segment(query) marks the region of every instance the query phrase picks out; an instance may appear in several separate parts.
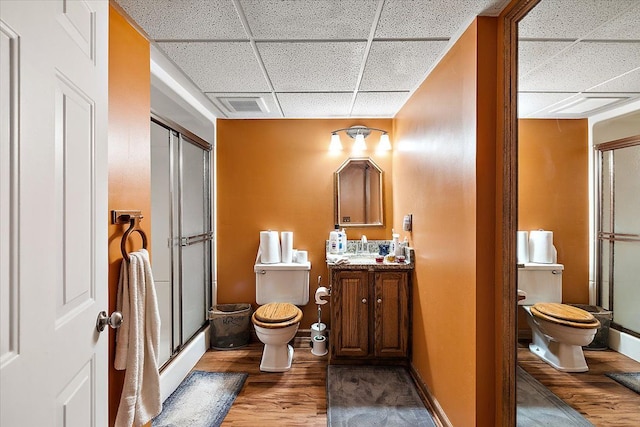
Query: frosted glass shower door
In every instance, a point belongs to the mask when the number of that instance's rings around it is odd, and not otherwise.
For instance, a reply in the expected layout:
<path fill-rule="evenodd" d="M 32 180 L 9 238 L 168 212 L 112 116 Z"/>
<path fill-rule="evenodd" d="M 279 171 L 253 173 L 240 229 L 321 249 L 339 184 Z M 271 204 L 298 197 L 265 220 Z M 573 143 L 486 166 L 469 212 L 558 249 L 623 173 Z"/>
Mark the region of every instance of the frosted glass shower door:
<path fill-rule="evenodd" d="M 600 255 L 600 284 L 602 304 L 613 311 L 613 321 L 615 327 L 640 336 L 640 319 L 638 308 L 640 304 L 640 145 L 635 145 L 611 149 L 601 152 L 601 178 L 600 182 L 601 204 L 599 241 Z"/>
<path fill-rule="evenodd" d="M 181 152 L 181 248 L 182 319 L 183 333 L 185 337 L 190 337 L 198 331 L 207 321 L 206 315 L 208 307 L 211 278 L 211 241 L 212 237 L 209 190 L 209 152 L 194 143 L 183 137 L 180 142 Z"/>

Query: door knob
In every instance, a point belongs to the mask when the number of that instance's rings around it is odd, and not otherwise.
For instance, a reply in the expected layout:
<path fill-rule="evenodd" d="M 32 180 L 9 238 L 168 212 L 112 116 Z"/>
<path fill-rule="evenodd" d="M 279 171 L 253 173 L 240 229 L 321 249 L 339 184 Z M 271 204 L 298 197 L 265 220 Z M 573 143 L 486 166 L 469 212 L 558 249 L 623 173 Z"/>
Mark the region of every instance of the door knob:
<path fill-rule="evenodd" d="M 378 297 L 377 302 L 379 305 L 382 301 L 382 299 L 380 298 L 379 299 Z"/>
<path fill-rule="evenodd" d="M 107 316 L 106 310 L 99 313 L 96 323 L 96 328 L 98 332 L 102 332 L 107 324 L 112 328 L 115 329 L 120 327 L 123 321 L 122 313 L 118 311 L 114 311 L 111 316 Z"/>
<path fill-rule="evenodd" d="M 364 304 L 368 303 L 367 302 L 366 298 L 363 298 L 361 302 Z"/>

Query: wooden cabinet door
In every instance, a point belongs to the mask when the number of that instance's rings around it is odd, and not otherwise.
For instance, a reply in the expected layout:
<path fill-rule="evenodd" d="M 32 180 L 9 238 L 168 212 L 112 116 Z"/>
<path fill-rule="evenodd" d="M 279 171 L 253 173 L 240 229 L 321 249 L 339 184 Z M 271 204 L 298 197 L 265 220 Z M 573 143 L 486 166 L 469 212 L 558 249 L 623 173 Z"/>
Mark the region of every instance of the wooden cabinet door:
<path fill-rule="evenodd" d="M 336 273 L 332 295 L 332 335 L 334 339 L 335 356 L 363 357 L 369 354 L 369 326 L 368 315 L 370 302 L 369 298 L 368 271 L 341 271 Z"/>
<path fill-rule="evenodd" d="M 408 280 L 406 272 L 376 272 L 375 277 L 375 299 L 374 303 L 375 335 L 375 357 L 407 357 L 409 323 L 408 300 Z"/>

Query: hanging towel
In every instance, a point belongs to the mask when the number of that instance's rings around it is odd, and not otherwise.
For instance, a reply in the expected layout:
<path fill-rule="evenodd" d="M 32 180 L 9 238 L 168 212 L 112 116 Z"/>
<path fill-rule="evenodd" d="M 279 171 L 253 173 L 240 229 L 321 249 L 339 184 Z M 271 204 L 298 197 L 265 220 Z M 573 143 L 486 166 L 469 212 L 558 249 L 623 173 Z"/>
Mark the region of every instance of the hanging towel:
<path fill-rule="evenodd" d="M 162 406 L 160 394 L 158 357 L 160 334 L 160 317 L 148 252 L 144 249 L 129 254 L 130 262 L 122 261 L 117 296 L 117 310 L 123 313 L 123 322 L 116 334 L 116 350 L 114 366 L 118 370 L 126 369 L 123 389 L 115 423 L 115 427 L 135 427 L 142 426 L 161 412 Z"/>

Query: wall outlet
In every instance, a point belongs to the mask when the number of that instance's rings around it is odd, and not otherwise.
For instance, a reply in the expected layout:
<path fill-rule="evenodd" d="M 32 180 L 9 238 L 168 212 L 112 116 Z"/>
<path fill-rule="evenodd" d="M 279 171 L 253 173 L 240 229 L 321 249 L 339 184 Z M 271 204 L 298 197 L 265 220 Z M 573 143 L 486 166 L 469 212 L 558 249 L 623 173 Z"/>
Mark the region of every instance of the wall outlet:
<path fill-rule="evenodd" d="M 403 221 L 403 230 L 406 231 L 412 231 L 412 214 L 408 214 L 404 216 Z"/>

